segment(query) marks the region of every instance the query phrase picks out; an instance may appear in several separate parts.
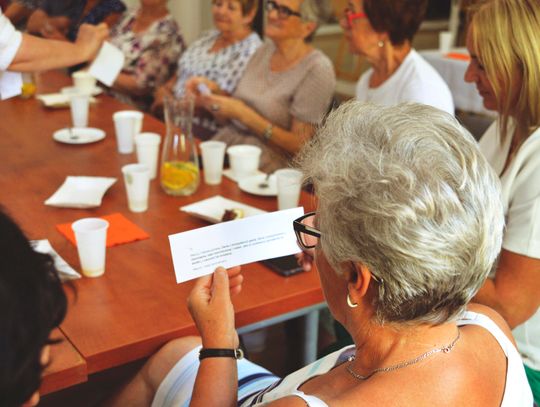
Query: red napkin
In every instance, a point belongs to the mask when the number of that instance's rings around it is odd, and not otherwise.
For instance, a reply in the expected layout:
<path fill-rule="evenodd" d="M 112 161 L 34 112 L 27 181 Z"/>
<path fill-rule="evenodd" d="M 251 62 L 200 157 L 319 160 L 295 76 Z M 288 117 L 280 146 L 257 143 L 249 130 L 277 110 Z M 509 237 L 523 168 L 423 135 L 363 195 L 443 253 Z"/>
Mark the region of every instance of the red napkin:
<path fill-rule="evenodd" d="M 148 234 L 120 213 L 111 214 L 100 218 L 109 221 L 109 227 L 107 233 L 107 239 L 106 246 L 108 247 L 145 239 L 149 238 Z M 60 233 L 64 235 L 73 245 L 76 245 L 75 235 L 71 227 L 72 223 L 68 223 L 57 225 L 56 226 Z"/>
<path fill-rule="evenodd" d="M 452 52 L 445 55 L 446 58 L 461 60 L 466 61 L 470 61 L 470 59 L 471 59 L 469 54 L 456 52 Z"/>

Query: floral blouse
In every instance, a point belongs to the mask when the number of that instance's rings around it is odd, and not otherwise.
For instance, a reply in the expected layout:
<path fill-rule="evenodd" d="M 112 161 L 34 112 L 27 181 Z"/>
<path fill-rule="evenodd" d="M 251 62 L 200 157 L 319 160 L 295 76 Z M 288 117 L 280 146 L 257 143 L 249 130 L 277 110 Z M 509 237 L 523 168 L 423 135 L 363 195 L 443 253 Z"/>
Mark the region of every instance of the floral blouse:
<path fill-rule="evenodd" d="M 258 34 L 253 32 L 245 38 L 216 52 L 209 52 L 220 35 L 218 30 L 213 29 L 203 34 L 200 38 L 190 45 L 182 56 L 178 64 L 177 80 L 174 86 L 174 92 L 177 97 L 181 97 L 185 91 L 185 85 L 188 79 L 194 76 L 203 76 L 217 83 L 222 90 L 232 94 L 243 74 L 249 60 L 262 43 Z M 193 126 L 193 131 L 200 139 L 207 139 L 215 133 L 218 127 L 212 115 L 203 111 L 198 111 L 194 117 Z"/>
<path fill-rule="evenodd" d="M 110 41 L 124 53 L 125 58 L 123 73 L 134 75 L 139 88 L 147 90 L 143 96 L 128 95 L 117 91 L 112 91 L 113 95 L 124 102 L 132 104 L 143 110 L 149 110 L 155 89 L 164 83 L 175 73 L 178 61 L 185 47 L 184 41 L 180 33 L 180 29 L 173 17 L 169 14 L 152 24 L 145 32 L 133 33 L 132 28 L 138 9 L 127 13 L 111 31 Z"/>

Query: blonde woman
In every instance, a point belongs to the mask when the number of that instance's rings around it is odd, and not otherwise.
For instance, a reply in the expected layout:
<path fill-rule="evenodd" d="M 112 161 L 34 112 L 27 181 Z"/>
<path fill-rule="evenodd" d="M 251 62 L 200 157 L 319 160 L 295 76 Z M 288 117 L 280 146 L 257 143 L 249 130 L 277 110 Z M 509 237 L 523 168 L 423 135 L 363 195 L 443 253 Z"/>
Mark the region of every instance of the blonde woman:
<path fill-rule="evenodd" d="M 500 177 L 506 220 L 503 248 L 494 277 L 487 281 L 474 300 L 487 305 L 498 311 L 509 323 L 523 359 L 536 402 L 540 402 L 540 263 L 540 47 L 540 2 L 536 0 L 483 0 L 471 10 L 467 44 L 472 59 L 465 76 L 466 81 L 475 83 L 486 108 L 499 112 L 499 119 L 489 128 L 480 141 L 480 148 Z"/>

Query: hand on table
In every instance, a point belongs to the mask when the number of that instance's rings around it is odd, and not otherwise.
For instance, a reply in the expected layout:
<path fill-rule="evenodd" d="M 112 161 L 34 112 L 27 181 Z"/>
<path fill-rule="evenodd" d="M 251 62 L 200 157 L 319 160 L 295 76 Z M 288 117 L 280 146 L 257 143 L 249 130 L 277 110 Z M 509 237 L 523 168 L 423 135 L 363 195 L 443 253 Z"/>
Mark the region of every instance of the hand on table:
<path fill-rule="evenodd" d="M 170 88 L 166 84 L 159 87 L 154 94 L 154 100 L 151 106 L 150 111 L 155 114 L 163 115 L 164 100 L 166 96 L 173 96 Z"/>
<path fill-rule="evenodd" d="M 197 327 L 202 339 L 203 347 L 208 348 L 237 348 L 239 344 L 238 336 L 235 329 L 234 318 L 234 309 L 231 300 L 231 296 L 237 294 L 241 291 L 242 287 L 243 278 L 240 267 L 235 267 L 227 270 L 219 266 L 213 274 L 199 278 L 196 282 L 188 298 L 188 308 Z"/>

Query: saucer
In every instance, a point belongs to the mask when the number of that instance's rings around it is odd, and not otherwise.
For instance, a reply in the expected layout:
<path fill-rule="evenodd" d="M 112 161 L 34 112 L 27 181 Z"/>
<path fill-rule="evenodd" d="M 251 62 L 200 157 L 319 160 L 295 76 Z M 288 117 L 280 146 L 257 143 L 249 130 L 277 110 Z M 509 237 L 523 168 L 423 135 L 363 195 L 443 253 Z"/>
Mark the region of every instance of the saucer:
<path fill-rule="evenodd" d="M 233 181 L 238 182 L 240 181 L 234 174 L 232 170 L 233 169 L 228 168 L 230 169 L 223 170 L 223 175 Z M 257 169 L 254 173 L 247 175 L 244 177 L 241 178 L 244 179 L 252 177 L 258 175 L 267 175 L 263 172 L 258 170 Z"/>
<path fill-rule="evenodd" d="M 68 94 L 79 93 L 81 92 L 76 88 L 73 86 L 69 86 L 71 87 L 63 87 L 60 91 L 60 93 L 70 95 Z M 89 93 L 90 95 L 95 96 L 99 95 L 103 93 L 103 89 L 101 87 L 95 86 L 93 90 Z"/>
<path fill-rule="evenodd" d="M 260 187 L 260 184 L 265 182 L 266 178 L 266 174 L 258 174 L 260 175 L 250 176 L 250 177 L 241 179 L 238 184 L 239 188 L 243 191 L 252 194 L 262 196 L 277 196 L 277 184 L 276 177 L 273 175 L 270 176 L 268 180 L 268 187 L 264 188 Z"/>
<path fill-rule="evenodd" d="M 53 139 L 57 141 L 62 143 L 73 144 L 84 144 L 93 143 L 104 139 L 106 134 L 103 130 L 95 128 L 65 128 L 55 132 L 53 135 Z"/>

